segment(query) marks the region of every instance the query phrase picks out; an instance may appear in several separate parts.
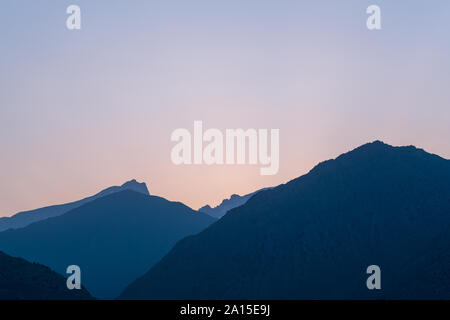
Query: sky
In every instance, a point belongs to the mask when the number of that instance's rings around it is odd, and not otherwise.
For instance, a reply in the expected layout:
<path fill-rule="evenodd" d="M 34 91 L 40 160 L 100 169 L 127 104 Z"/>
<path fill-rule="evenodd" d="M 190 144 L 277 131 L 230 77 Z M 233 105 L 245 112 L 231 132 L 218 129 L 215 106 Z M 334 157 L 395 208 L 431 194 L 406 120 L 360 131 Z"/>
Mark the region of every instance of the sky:
<path fill-rule="evenodd" d="M 0 6 L 0 216 L 9 216 L 20 211 L 76 200 L 134 178 L 147 183 L 151 194 L 182 202 L 196 209 L 206 204 L 216 205 L 233 193 L 245 194 L 263 187 L 278 185 L 306 173 L 319 162 L 335 157 L 367 142 L 378 140 L 394 145 L 414 145 L 448 159 L 450 135 L 450 2 L 446 0 L 417 1 L 357 0 L 337 1 L 193 0 L 135 1 L 93 0 L 1 0 Z M 263 128 L 280 130 L 280 168 L 276 175 L 260 176 L 259 165 L 174 165 L 169 157 L 172 148 L 171 133 L 178 128 L 192 129 L 195 120 L 202 120 L 204 128 L 233 129 Z M 66 8 L 72 4 L 80 5 L 82 29 L 70 31 L 66 27 Z M 366 26 L 366 8 L 373 4 L 380 6 L 382 30 L 369 31 Z"/>

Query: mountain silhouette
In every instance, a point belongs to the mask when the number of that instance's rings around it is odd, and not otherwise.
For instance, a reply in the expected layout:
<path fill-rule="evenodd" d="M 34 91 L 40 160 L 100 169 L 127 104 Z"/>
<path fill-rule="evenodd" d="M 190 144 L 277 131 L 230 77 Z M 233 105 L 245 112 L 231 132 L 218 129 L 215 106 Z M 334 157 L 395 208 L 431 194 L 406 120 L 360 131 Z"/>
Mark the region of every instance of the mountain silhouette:
<path fill-rule="evenodd" d="M 230 199 L 224 199 L 219 206 L 213 207 L 206 205 L 198 210 L 199 211 L 207 214 L 218 219 L 225 215 L 228 211 L 244 204 L 254 195 L 261 191 L 266 190 L 270 188 L 264 188 L 242 196 L 235 194 L 231 195 Z"/>
<path fill-rule="evenodd" d="M 184 238 L 159 262 L 144 275 L 129 285 L 119 298 L 124 299 L 357 299 L 450 298 L 450 279 L 449 275 L 450 253 L 450 161 L 411 146 L 396 148 L 377 141 L 362 146 L 335 159 L 320 163 L 308 173 L 285 184 L 256 194 L 245 204 L 228 212 L 224 217 L 197 235 Z M 381 290 L 369 290 L 365 284 L 369 276 L 366 271 L 371 264 L 381 268 Z"/>
<path fill-rule="evenodd" d="M 131 190 L 149 195 L 147 187 L 145 183 L 139 183 L 134 179 L 127 182 L 120 186 L 115 186 L 105 189 L 93 196 L 88 197 L 81 200 L 65 204 L 55 205 L 28 211 L 20 212 L 10 217 L 6 217 L 0 218 L 0 232 L 9 229 L 16 229 L 24 227 L 32 223 L 52 217 L 58 216 L 89 202 L 113 193 L 125 190 Z"/>
<path fill-rule="evenodd" d="M 64 275 L 68 265 L 79 265 L 82 273 L 82 282 L 94 297 L 107 299 L 117 297 L 127 284 L 141 275 L 166 254 L 177 241 L 189 235 L 197 233 L 216 220 L 205 214 L 197 212 L 178 202 L 171 202 L 159 197 L 147 195 L 129 190 L 125 190 L 108 195 L 87 203 L 62 215 L 34 223 L 24 228 L 0 232 L 0 249 L 10 255 L 22 257 L 30 261 L 43 264 Z"/>
<path fill-rule="evenodd" d="M 40 264 L 32 263 L 20 258 L 14 258 L 5 254 L 0 251 L 0 300 L 44 300 L 42 299 L 57 300 L 74 299 L 78 300 L 85 299 L 92 299 L 89 293 L 83 288 L 79 290 L 69 290 L 66 285 L 66 280 L 63 276 Z"/>

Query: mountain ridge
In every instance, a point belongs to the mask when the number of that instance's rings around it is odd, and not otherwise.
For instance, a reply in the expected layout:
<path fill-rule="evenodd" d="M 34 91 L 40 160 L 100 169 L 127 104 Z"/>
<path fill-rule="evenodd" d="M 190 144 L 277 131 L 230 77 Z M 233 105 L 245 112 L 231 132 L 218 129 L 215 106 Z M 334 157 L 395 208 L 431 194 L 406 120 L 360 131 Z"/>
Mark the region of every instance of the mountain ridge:
<path fill-rule="evenodd" d="M 447 266 L 436 262 L 434 258 L 450 248 L 447 241 L 440 242 L 444 248 L 438 252 L 432 248 L 442 233 L 449 240 L 450 216 L 450 161 L 414 147 L 393 147 L 376 140 L 318 165 L 305 174 L 273 189 L 261 192 L 250 198 L 246 204 L 231 210 L 221 219 L 198 234 L 181 240 L 171 251 L 145 274 L 129 285 L 118 299 L 379 299 L 428 298 L 419 291 L 410 290 L 412 278 L 423 284 L 421 288 L 441 292 L 432 298 L 450 298 L 450 279 L 443 277 Z M 366 268 L 374 264 L 381 266 L 383 291 L 366 289 Z M 437 283 L 434 289 L 426 287 L 428 282 Z M 434 272 L 426 272 L 432 264 Z"/>
<path fill-rule="evenodd" d="M 232 194 L 229 198 L 223 199 L 221 203 L 214 207 L 209 206 L 211 205 L 206 205 L 200 208 L 198 211 L 203 212 L 215 218 L 220 218 L 224 216 L 228 211 L 244 204 L 253 196 L 258 193 L 265 190 L 270 189 L 270 187 L 266 188 L 263 188 L 248 194 L 244 195 Z"/>
<path fill-rule="evenodd" d="M 0 218 L 0 232 L 10 229 L 18 229 L 29 225 L 35 222 L 64 214 L 69 211 L 89 202 L 113 193 L 125 190 L 133 190 L 143 194 L 150 195 L 145 182 L 140 183 L 133 179 L 126 182 L 120 186 L 114 186 L 106 188 L 92 196 L 87 197 L 80 200 L 69 202 L 69 203 L 53 205 L 31 210 L 19 212 L 9 217 L 4 217 Z"/>
<path fill-rule="evenodd" d="M 0 249 L 8 254 L 22 257 L 30 261 L 41 263 L 63 274 L 67 266 L 72 264 L 79 265 L 82 271 L 83 283 L 96 298 L 110 299 L 116 297 L 128 283 L 142 274 L 162 257 L 181 238 L 199 232 L 217 219 L 196 211 L 179 202 L 173 202 L 157 196 L 149 196 L 130 190 L 122 190 L 89 202 L 62 215 L 37 222 L 26 227 L 15 230 L 11 229 L 0 233 Z"/>

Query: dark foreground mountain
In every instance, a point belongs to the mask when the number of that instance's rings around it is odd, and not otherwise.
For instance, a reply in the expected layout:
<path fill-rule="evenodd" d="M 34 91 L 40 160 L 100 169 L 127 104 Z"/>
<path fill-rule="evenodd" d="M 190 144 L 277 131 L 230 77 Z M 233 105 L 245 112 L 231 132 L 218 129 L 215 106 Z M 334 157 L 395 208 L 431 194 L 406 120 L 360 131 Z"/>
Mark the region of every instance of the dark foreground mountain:
<path fill-rule="evenodd" d="M 183 239 L 158 263 L 147 273 L 127 287 L 120 299 L 303 299 L 450 298 L 450 161 L 412 147 L 392 147 L 377 141 L 358 148 L 333 160 L 321 163 L 307 174 L 278 187 L 256 194 L 244 205 L 228 212 L 222 219 L 199 234 Z M 378 265 L 381 269 L 381 290 L 368 290 L 366 268 L 371 265 Z"/>
<path fill-rule="evenodd" d="M 20 212 L 10 217 L 6 217 L 0 218 L 0 232 L 9 229 L 16 229 L 24 227 L 32 223 L 52 217 L 58 216 L 89 202 L 113 193 L 127 190 L 131 190 L 149 195 L 147 187 L 145 183 L 139 183 L 134 179 L 127 182 L 120 186 L 113 186 L 103 190 L 95 195 L 76 201 L 70 203 L 45 207 L 28 211 Z"/>
<path fill-rule="evenodd" d="M 220 205 L 213 207 L 206 205 L 198 210 L 199 211 L 207 214 L 218 219 L 225 215 L 228 211 L 244 204 L 253 196 L 259 192 L 270 188 L 264 188 L 248 194 L 242 196 L 235 194 L 231 195 L 230 199 L 224 199 Z"/>
<path fill-rule="evenodd" d="M 15 300 L 19 299 L 28 300 L 36 300 L 49 299 L 53 300 L 74 299 L 92 299 L 89 293 L 83 288 L 79 290 L 69 290 L 66 285 L 66 280 L 63 276 L 40 264 L 32 263 L 20 258 L 14 258 L 5 254 L 0 251 L 0 300 Z"/>
<path fill-rule="evenodd" d="M 216 220 L 205 214 L 194 211 L 181 203 L 171 202 L 159 197 L 146 195 L 132 191 L 121 191 L 90 202 L 63 215 L 38 222 L 17 230 L 8 230 L 0 233 L 0 249 L 11 255 L 22 257 L 30 261 L 41 263 L 64 275 L 68 265 L 78 265 L 81 269 L 82 284 L 97 298 L 114 298 L 133 280 L 145 272 L 168 252 L 176 242 L 186 236 L 197 233 Z"/>

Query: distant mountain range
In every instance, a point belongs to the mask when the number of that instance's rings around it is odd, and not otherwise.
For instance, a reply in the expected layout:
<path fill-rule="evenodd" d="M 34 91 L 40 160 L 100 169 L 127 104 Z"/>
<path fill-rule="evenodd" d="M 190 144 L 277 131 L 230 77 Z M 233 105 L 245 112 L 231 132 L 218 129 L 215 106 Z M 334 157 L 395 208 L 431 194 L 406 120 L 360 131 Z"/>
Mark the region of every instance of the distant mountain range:
<path fill-rule="evenodd" d="M 195 211 L 178 202 L 171 202 L 162 198 L 148 195 L 144 186 L 131 182 L 119 188 L 109 188 L 96 198 L 61 215 L 33 223 L 20 229 L 4 231 L 0 233 L 0 249 L 10 255 L 22 257 L 33 262 L 38 262 L 50 267 L 64 275 L 68 265 L 79 265 L 82 272 L 82 282 L 94 297 L 108 299 L 117 297 L 129 283 L 145 272 L 158 261 L 182 238 L 199 232 L 217 220 L 208 215 Z"/>
<path fill-rule="evenodd" d="M 183 239 L 159 262 L 144 275 L 129 285 L 118 298 L 123 299 L 404 299 L 450 299 L 450 161 L 411 146 L 396 148 L 377 141 L 362 146 L 335 159 L 320 163 L 307 174 L 275 188 L 259 192 L 242 205 L 230 211 L 222 218 L 199 234 Z M 381 269 L 381 290 L 367 290 L 366 283 L 368 276 L 366 270 L 369 265 L 378 265 Z"/>
<path fill-rule="evenodd" d="M 230 199 L 224 199 L 219 206 L 213 207 L 206 205 L 198 210 L 199 211 L 207 214 L 218 219 L 225 215 L 228 211 L 244 204 L 254 195 L 261 191 L 267 190 L 271 188 L 265 188 L 258 190 L 249 194 L 242 196 L 235 194 L 231 195 Z"/>
<path fill-rule="evenodd" d="M 75 299 L 79 300 L 84 299 L 93 299 L 84 287 L 80 290 L 69 290 L 66 285 L 66 279 L 61 275 L 40 264 L 31 263 L 21 258 L 14 258 L 5 254 L 0 251 L 0 300 L 40 300 L 47 299 L 52 300 Z"/>
<path fill-rule="evenodd" d="M 149 195 L 147 187 L 145 183 L 139 183 L 134 179 L 127 182 L 120 186 L 115 186 L 107 188 L 96 194 L 78 201 L 65 204 L 55 205 L 37 209 L 28 211 L 20 212 L 10 217 L 6 217 L 0 218 L 0 232 L 9 229 L 16 229 L 24 227 L 34 222 L 61 215 L 69 211 L 94 200 L 111 194 L 125 190 L 132 190 L 144 194 Z"/>

